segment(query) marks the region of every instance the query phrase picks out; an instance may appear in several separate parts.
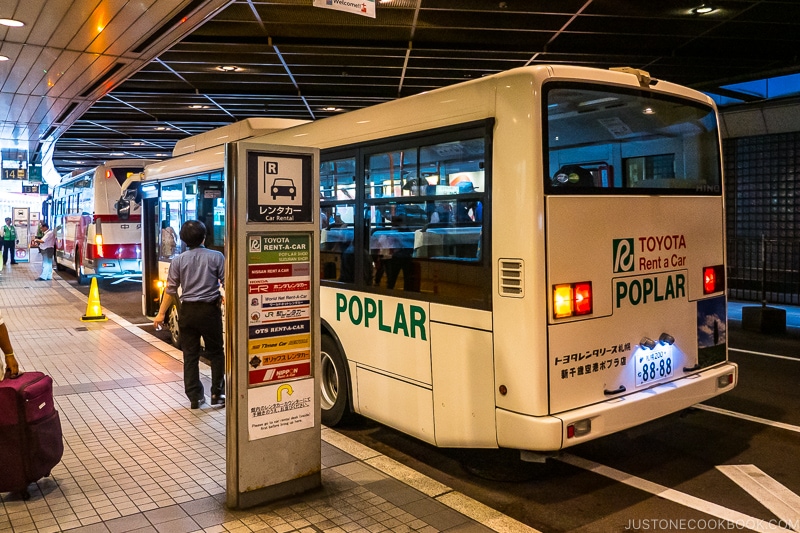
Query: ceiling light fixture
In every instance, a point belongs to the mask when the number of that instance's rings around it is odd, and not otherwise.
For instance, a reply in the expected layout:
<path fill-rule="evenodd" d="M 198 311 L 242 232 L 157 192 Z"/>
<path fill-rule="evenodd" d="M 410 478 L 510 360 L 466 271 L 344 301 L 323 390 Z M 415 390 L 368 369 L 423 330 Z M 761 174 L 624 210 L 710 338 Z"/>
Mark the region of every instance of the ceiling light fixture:
<path fill-rule="evenodd" d="M 0 19 L 0 25 L 2 25 L 10 27 L 20 27 L 24 26 L 24 23 L 20 21 L 12 19 Z"/>
<path fill-rule="evenodd" d="M 217 66 L 216 69 L 217 70 L 225 72 L 238 71 L 236 72 L 243 70 L 241 67 L 229 65 L 227 66 Z"/>
<path fill-rule="evenodd" d="M 698 7 L 692 9 L 692 13 L 702 15 L 711 13 L 717 10 L 713 5 L 707 4 L 703 4 Z"/>
<path fill-rule="evenodd" d="M 206 105 L 195 104 L 193 105 L 192 105 L 187 106 L 191 109 L 206 109 L 209 107 Z"/>
<path fill-rule="evenodd" d="M 0 56 L 0 61 L 8 61 L 9 59 L 8 57 L 1 55 Z"/>

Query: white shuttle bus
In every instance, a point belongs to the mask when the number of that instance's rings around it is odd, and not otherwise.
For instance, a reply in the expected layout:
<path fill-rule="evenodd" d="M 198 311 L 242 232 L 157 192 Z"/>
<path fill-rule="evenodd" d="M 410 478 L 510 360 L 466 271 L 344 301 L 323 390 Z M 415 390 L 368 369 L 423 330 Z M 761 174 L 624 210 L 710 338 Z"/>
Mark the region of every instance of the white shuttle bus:
<path fill-rule="evenodd" d="M 142 271 L 142 309 L 145 316 L 154 317 L 158 312 L 171 259 L 183 251 L 178 232 L 185 221 L 195 219 L 203 221 L 208 230 L 205 246 L 220 251 L 224 250 L 225 212 L 223 173 L 225 162 L 225 143 L 245 139 L 305 123 L 301 120 L 258 118 L 251 118 L 178 141 L 173 150 L 172 158 L 149 165 L 133 181 L 142 205 L 141 241 L 144 249 Z M 169 310 L 166 322 L 175 345 L 179 345 L 178 304 Z"/>
<path fill-rule="evenodd" d="M 322 338 L 322 423 L 334 426 L 354 411 L 439 447 L 514 448 L 528 452 L 551 452 L 638 425 L 730 391 L 737 383 L 737 366 L 727 359 L 724 212 L 719 130 L 715 105 L 707 96 L 631 69 L 603 70 L 557 65 L 517 69 L 253 138 L 254 143 L 320 147 L 320 258 Z M 253 317 L 263 304 L 250 298 Z"/>

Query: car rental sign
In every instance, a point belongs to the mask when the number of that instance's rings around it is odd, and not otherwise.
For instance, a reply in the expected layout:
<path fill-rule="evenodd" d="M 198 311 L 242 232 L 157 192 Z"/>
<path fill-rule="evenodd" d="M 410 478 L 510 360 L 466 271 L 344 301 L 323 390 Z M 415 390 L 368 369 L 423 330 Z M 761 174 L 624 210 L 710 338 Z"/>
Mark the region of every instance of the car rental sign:
<path fill-rule="evenodd" d="M 278 156 L 256 152 L 249 152 L 247 172 L 248 188 L 248 222 L 266 222 L 285 223 L 308 222 L 312 220 L 311 198 L 312 180 L 311 158 L 305 155 L 297 155 L 289 154 Z"/>

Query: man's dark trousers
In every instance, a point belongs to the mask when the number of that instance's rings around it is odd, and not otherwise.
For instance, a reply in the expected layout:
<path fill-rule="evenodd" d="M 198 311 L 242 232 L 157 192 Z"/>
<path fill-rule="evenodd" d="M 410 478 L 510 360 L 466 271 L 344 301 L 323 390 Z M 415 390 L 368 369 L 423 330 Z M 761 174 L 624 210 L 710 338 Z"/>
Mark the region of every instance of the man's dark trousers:
<path fill-rule="evenodd" d="M 190 401 L 200 400 L 204 398 L 204 388 L 200 379 L 199 368 L 199 359 L 202 354 L 209 360 L 210 364 L 212 377 L 211 394 L 216 396 L 224 394 L 224 373 L 225 367 L 222 324 L 222 316 L 219 301 L 213 302 L 182 302 L 179 315 L 180 341 L 184 359 L 184 376 L 185 392 Z M 205 352 L 201 347 L 201 337 L 205 346 Z"/>
<path fill-rule="evenodd" d="M 3 264 L 8 264 L 9 257 L 11 260 L 11 264 L 16 264 L 15 257 L 15 240 L 2 240 L 3 248 Z"/>

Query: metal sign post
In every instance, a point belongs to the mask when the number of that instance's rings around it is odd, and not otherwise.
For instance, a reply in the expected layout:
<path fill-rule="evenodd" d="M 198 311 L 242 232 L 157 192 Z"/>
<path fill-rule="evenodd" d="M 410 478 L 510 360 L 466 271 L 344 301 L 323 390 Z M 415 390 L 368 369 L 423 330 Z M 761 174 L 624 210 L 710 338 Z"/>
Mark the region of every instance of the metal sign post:
<path fill-rule="evenodd" d="M 13 210 L 13 224 L 16 230 L 17 236 L 14 251 L 14 257 L 16 262 L 31 262 L 30 249 L 32 239 L 35 235 L 35 230 L 31 232 L 31 219 L 30 208 L 26 207 L 15 207 Z"/>
<path fill-rule="evenodd" d="M 227 226 L 226 253 L 226 355 L 229 374 L 227 402 L 227 505 L 232 508 L 246 508 L 303 492 L 321 486 L 321 430 L 318 368 L 320 335 L 319 308 L 319 261 L 316 251 L 319 238 L 318 150 L 240 142 L 227 144 L 226 169 Z"/>

